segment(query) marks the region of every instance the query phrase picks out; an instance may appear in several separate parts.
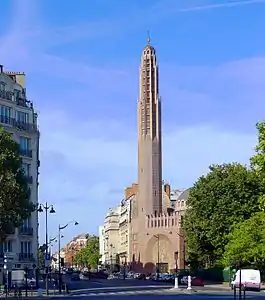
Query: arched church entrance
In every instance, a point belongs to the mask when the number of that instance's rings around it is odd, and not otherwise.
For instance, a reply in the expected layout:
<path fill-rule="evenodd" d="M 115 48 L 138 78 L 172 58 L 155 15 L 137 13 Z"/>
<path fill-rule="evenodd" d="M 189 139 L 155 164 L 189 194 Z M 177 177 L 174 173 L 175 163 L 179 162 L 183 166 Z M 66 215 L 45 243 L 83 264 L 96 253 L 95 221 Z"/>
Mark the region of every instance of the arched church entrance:
<path fill-rule="evenodd" d="M 156 234 L 152 236 L 151 236 L 148 242 L 147 243 L 145 256 L 146 260 L 146 265 L 150 265 L 148 269 L 150 269 L 152 265 L 152 270 L 147 270 L 150 272 L 155 272 L 164 273 L 169 272 L 169 267 L 171 263 L 172 257 L 172 246 L 171 242 L 167 236 L 163 234 Z"/>

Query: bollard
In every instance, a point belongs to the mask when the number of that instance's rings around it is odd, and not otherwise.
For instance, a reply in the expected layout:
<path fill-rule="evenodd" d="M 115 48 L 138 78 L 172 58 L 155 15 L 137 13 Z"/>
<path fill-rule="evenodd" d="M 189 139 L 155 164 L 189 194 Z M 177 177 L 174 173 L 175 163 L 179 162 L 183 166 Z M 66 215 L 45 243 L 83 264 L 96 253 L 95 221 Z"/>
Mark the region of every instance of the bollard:
<path fill-rule="evenodd" d="M 234 293 L 234 300 L 236 300 L 236 287 L 234 285 L 233 289 Z"/>
<path fill-rule="evenodd" d="M 175 281 L 174 288 L 177 289 L 179 288 L 178 283 L 178 276 L 175 276 Z"/>
<path fill-rule="evenodd" d="M 188 285 L 187 290 L 191 290 L 192 289 L 191 284 L 191 277 L 189 274 L 188 279 Z"/>

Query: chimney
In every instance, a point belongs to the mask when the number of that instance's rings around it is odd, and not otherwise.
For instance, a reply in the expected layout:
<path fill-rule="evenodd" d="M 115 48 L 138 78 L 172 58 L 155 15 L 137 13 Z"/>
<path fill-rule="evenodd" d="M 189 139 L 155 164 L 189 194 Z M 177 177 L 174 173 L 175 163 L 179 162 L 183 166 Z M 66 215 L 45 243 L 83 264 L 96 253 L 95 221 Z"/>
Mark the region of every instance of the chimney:
<path fill-rule="evenodd" d="M 0 65 L 0 73 L 3 73 L 3 65 Z"/>
<path fill-rule="evenodd" d="M 165 184 L 164 186 L 164 190 L 168 196 L 170 200 L 171 198 L 171 189 L 169 184 Z"/>

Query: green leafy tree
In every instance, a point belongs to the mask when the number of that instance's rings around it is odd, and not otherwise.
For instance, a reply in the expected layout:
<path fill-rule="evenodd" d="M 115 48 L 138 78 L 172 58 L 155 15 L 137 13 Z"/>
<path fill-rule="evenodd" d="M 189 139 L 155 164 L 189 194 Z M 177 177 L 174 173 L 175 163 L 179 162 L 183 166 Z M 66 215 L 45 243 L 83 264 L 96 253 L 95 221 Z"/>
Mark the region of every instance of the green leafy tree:
<path fill-rule="evenodd" d="M 213 265 L 221 259 L 224 252 L 225 247 L 228 242 L 228 235 L 234 223 L 243 221 L 249 218 L 260 209 L 258 207 L 259 183 L 256 174 L 242 165 L 237 163 L 229 163 L 231 164 L 215 165 L 209 167 L 210 171 L 207 175 L 200 177 L 191 189 L 187 203 L 188 208 L 184 220 L 184 229 L 187 236 L 189 260 L 197 261 L 203 265 Z"/>
<path fill-rule="evenodd" d="M 256 267 L 260 267 L 264 263 L 263 261 L 265 257 L 265 212 L 259 212 L 254 214 L 251 218 L 240 223 L 235 224 L 232 231 L 228 236 L 229 240 L 227 245 L 225 247 L 225 251 L 223 260 L 226 265 L 234 265 L 237 261 L 241 261 L 243 264 L 247 264 L 254 263 Z"/>
<path fill-rule="evenodd" d="M 74 262 L 79 265 L 83 265 L 92 267 L 96 267 L 98 265 L 100 257 L 99 250 L 99 238 L 95 236 L 92 236 L 87 242 L 87 243 L 86 247 L 82 249 L 76 254 L 74 258 Z"/>
<path fill-rule="evenodd" d="M 38 254 L 38 263 L 40 268 L 42 268 L 45 264 L 45 249 L 43 247 L 39 247 Z"/>
<path fill-rule="evenodd" d="M 251 166 L 256 173 L 259 179 L 260 183 L 261 193 L 259 197 L 259 199 L 260 209 L 264 211 L 265 209 L 265 123 L 264 121 L 256 124 L 256 126 L 258 133 L 258 144 L 255 149 L 255 155 L 250 159 L 251 165 Z"/>
<path fill-rule="evenodd" d="M 14 227 L 18 227 L 22 222 L 23 220 L 28 218 L 34 209 L 34 205 L 30 201 L 30 192 L 22 166 L 22 161 L 19 152 L 19 145 L 13 140 L 12 136 L 3 129 L 3 127 L 0 127 L 0 239 L 3 240 L 6 236 Z"/>

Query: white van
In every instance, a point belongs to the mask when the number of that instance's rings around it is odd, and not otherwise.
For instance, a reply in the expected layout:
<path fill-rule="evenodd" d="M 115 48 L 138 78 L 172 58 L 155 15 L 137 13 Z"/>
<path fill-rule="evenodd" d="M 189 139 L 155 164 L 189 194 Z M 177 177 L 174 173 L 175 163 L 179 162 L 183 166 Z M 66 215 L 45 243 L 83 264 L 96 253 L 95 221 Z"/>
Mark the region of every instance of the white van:
<path fill-rule="evenodd" d="M 260 272 L 259 270 L 249 269 L 242 269 L 241 272 L 241 285 L 243 289 L 254 289 L 260 291 L 261 285 L 261 279 Z M 238 270 L 235 275 L 233 280 L 231 282 L 231 287 L 232 289 L 239 288 L 240 282 L 240 270 Z"/>

